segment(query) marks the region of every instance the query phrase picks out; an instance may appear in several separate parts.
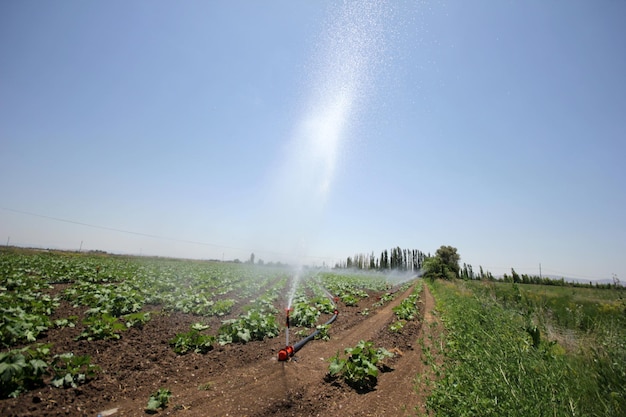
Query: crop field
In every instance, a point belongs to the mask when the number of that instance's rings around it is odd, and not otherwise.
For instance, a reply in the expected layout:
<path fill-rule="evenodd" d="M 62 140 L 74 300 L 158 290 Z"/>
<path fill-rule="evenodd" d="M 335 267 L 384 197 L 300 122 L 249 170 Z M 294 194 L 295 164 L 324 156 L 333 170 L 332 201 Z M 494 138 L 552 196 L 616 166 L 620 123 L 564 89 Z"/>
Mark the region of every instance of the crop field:
<path fill-rule="evenodd" d="M 150 414 L 189 416 L 312 416 L 321 415 L 374 416 L 395 415 L 542 416 L 622 416 L 626 414 L 626 302 L 624 289 L 580 288 L 457 280 L 420 280 L 408 275 L 399 280 L 377 273 L 349 273 L 344 270 L 301 269 L 280 266 L 8 249 L 0 251 L 0 415 L 5 416 L 142 416 Z M 284 362 L 277 357 L 286 346 L 300 346 Z"/>
<path fill-rule="evenodd" d="M 351 274 L 321 270 L 295 270 L 284 266 L 131 257 L 10 249 L 0 251 L 0 416 L 109 415 L 130 416 L 157 413 L 186 416 L 227 415 L 316 415 L 343 410 L 343 414 L 410 415 L 418 400 L 411 381 L 424 366 L 414 345 L 420 333 L 424 310 L 422 281 L 405 278 L 405 282 L 390 282 L 383 274 Z M 290 304 L 289 344 L 294 344 L 316 331 L 315 338 L 286 361 L 278 361 L 277 354 L 286 344 L 286 307 Z M 325 326 L 337 309 L 337 321 Z"/>

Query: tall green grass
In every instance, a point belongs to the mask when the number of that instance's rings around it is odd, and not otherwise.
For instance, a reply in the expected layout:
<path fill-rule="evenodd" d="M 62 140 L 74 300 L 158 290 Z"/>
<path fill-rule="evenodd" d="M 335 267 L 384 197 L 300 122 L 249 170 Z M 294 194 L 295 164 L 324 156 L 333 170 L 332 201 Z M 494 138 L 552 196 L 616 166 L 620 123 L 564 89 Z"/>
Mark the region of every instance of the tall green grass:
<path fill-rule="evenodd" d="M 587 309 L 579 308 L 582 319 L 574 331 L 584 333 L 583 341 L 576 351 L 569 351 L 546 335 L 546 324 L 561 326 L 558 314 L 550 316 L 552 301 L 545 299 L 541 308 L 534 304 L 533 299 L 516 287 L 485 286 L 481 283 L 437 282 L 430 284 L 446 329 L 442 352 L 445 358 L 443 368 L 427 401 L 427 409 L 436 416 L 622 416 L 626 413 L 625 391 L 626 383 L 625 333 L 618 313 L 609 317 L 603 314 L 587 315 Z M 538 321 L 538 314 L 547 316 Z"/>

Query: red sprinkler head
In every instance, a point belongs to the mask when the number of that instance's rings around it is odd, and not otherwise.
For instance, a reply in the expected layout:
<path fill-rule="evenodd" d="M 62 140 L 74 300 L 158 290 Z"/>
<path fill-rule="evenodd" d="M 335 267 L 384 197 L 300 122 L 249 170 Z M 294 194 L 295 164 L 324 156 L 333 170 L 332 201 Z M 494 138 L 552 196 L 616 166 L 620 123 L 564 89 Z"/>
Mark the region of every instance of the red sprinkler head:
<path fill-rule="evenodd" d="M 292 311 L 292 309 L 290 308 L 285 308 L 286 314 L 286 327 L 289 328 L 290 326 L 290 311 Z"/>
<path fill-rule="evenodd" d="M 281 361 L 286 361 L 291 357 L 292 357 L 294 353 L 294 349 L 293 346 L 286 346 L 285 348 L 280 350 L 278 354 L 278 360 Z"/>

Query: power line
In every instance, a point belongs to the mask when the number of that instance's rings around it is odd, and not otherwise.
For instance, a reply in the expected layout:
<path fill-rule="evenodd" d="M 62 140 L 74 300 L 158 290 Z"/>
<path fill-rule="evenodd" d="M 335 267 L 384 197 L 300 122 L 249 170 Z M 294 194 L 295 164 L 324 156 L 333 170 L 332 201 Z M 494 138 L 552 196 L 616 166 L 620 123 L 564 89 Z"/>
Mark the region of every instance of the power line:
<path fill-rule="evenodd" d="M 35 213 L 15 209 L 4 207 L 0 207 L 0 209 L 11 212 L 20 214 L 52 220 L 72 224 L 104 230 L 151 238 L 159 240 L 165 240 L 174 242 L 191 244 L 196 245 L 226 249 L 254 252 L 253 250 L 246 248 L 228 246 L 212 243 L 203 242 L 183 239 L 165 236 L 151 234 L 133 231 L 87 223 L 61 218 Z M 260 252 L 282 256 L 292 256 L 288 254 L 272 251 L 263 250 Z M 307 258 L 320 259 L 330 259 L 333 257 L 307 256 L 303 256 Z"/>
<path fill-rule="evenodd" d="M 3 207 L 0 208 L 3 210 L 21 214 L 63 222 L 73 224 L 99 229 L 146 237 L 157 239 L 174 241 L 184 243 L 188 243 L 207 246 L 212 246 L 231 249 L 244 250 L 246 249 L 242 248 L 229 247 L 215 244 L 193 241 L 175 238 L 144 233 L 97 225 L 60 218 L 24 211 Z"/>

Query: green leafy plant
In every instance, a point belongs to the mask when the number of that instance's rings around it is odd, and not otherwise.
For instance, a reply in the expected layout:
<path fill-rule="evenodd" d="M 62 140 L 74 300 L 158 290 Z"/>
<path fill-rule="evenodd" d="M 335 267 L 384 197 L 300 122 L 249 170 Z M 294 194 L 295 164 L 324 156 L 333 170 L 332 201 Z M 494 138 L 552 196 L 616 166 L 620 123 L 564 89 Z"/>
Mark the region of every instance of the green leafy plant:
<path fill-rule="evenodd" d="M 392 309 L 395 314 L 399 319 L 404 320 L 413 320 L 418 314 L 418 309 L 416 303 L 419 296 L 416 294 L 412 294 L 405 299 L 397 306 Z"/>
<path fill-rule="evenodd" d="M 315 328 L 318 332 L 316 336 L 315 337 L 316 340 L 322 340 L 326 341 L 330 340 L 330 336 L 328 333 L 328 331 L 331 325 L 329 324 L 325 324 L 323 325 L 319 325 Z"/>
<path fill-rule="evenodd" d="M 394 322 L 389 326 L 389 328 L 390 330 L 395 333 L 399 332 L 403 329 L 406 324 L 406 320 L 398 320 Z"/>
<path fill-rule="evenodd" d="M 191 324 L 191 329 L 199 331 L 202 331 L 210 328 L 210 326 L 209 325 L 198 322 Z"/>
<path fill-rule="evenodd" d="M 74 306 L 82 305 L 92 307 L 84 314 L 93 315 L 108 314 L 117 317 L 128 314 L 139 312 L 144 304 L 145 300 L 138 290 L 128 283 L 114 284 L 116 285 L 88 282 L 81 282 L 69 288 L 65 292 L 65 298 L 74 302 Z"/>
<path fill-rule="evenodd" d="M 0 307 L 0 317 L 3 317 L 0 321 L 0 342 L 5 346 L 11 346 L 21 342 L 34 342 L 39 335 L 47 330 L 51 324 L 49 318 L 42 314 L 38 313 L 34 313 L 28 305 L 24 305 L 24 307 L 16 306 L 4 307 Z M 6 297 L 0 297 L 0 302 L 5 305 L 15 302 L 10 299 L 2 300 Z"/>
<path fill-rule="evenodd" d="M 165 388 L 160 388 L 159 390 L 152 394 L 149 398 L 147 405 L 145 409 L 148 412 L 155 412 L 162 409 L 166 408 L 170 398 L 172 394 L 170 390 Z"/>
<path fill-rule="evenodd" d="M 380 299 L 375 303 L 372 305 L 375 307 L 379 307 L 390 301 L 394 299 L 394 295 L 388 292 L 378 298 Z"/>
<path fill-rule="evenodd" d="M 212 307 L 209 315 L 222 316 L 226 315 L 230 313 L 236 301 L 232 299 L 223 299 L 215 301 Z"/>
<path fill-rule="evenodd" d="M 341 296 L 341 298 L 342 302 L 347 306 L 357 306 L 358 304 L 359 299 L 355 296 L 351 294 L 345 294 Z"/>
<path fill-rule="evenodd" d="M 76 340 L 80 340 L 85 339 L 89 341 L 104 339 L 120 339 L 120 332 L 126 330 L 126 326 L 118 320 L 118 318 L 103 313 L 101 316 L 92 316 L 87 318 L 83 322 L 87 327 L 77 336 Z"/>
<path fill-rule="evenodd" d="M 346 358 L 341 358 L 338 354 L 330 359 L 328 374 L 331 378 L 341 375 L 346 383 L 353 387 L 358 389 L 371 390 L 376 385 L 379 371 L 379 367 L 383 368 L 382 359 L 393 356 L 392 353 L 383 348 L 374 348 L 373 342 L 360 340 L 355 347 L 345 349 Z"/>
<path fill-rule="evenodd" d="M 206 353 L 212 350 L 215 342 L 215 337 L 210 335 L 206 335 L 193 328 L 188 332 L 178 334 L 168 342 L 175 352 L 179 354 L 185 354 L 191 351 L 198 353 Z"/>
<path fill-rule="evenodd" d="M 125 322 L 126 327 L 129 328 L 133 327 L 141 329 L 151 318 L 150 312 L 141 313 L 140 311 L 136 313 L 132 313 L 121 317 Z"/>
<path fill-rule="evenodd" d="M 55 320 L 54 323 L 55 326 L 60 328 L 65 327 L 74 328 L 76 323 L 78 319 L 78 316 L 71 316 L 67 318 L 59 319 Z"/>
<path fill-rule="evenodd" d="M 33 347 L 27 347 L 0 353 L 0 398 L 17 397 L 20 393 L 38 386 L 43 385 L 43 379 L 48 370 L 49 365 L 44 360 L 49 353 L 50 345 L 40 345 Z"/>
<path fill-rule="evenodd" d="M 333 303 L 329 298 L 324 296 L 321 296 L 314 299 L 313 298 L 313 302 L 315 306 L 320 313 L 329 314 L 334 312 L 335 307 Z"/>
<path fill-rule="evenodd" d="M 236 342 L 241 342 L 245 343 L 254 340 L 261 340 L 274 337 L 279 334 L 279 328 L 273 315 L 266 314 L 256 310 L 250 310 L 244 315 L 236 319 L 225 320 L 218 331 L 218 340 L 221 345 Z"/>
<path fill-rule="evenodd" d="M 97 365 L 93 365 L 89 356 L 76 356 L 72 353 L 66 353 L 59 355 L 55 355 L 52 364 L 52 368 L 54 375 L 50 383 L 56 387 L 62 387 L 66 388 L 71 387 L 76 388 L 79 384 L 83 384 L 94 377 L 100 369 Z"/>
<path fill-rule="evenodd" d="M 319 310 L 305 302 L 299 302 L 294 305 L 293 311 L 291 314 L 291 324 L 296 327 L 306 327 L 311 328 L 315 325 L 320 314 Z"/>

